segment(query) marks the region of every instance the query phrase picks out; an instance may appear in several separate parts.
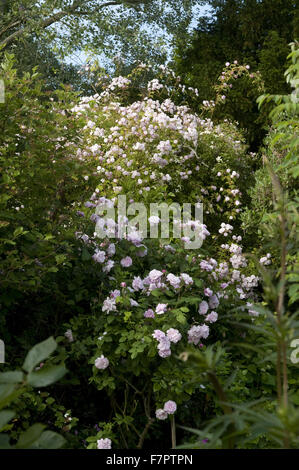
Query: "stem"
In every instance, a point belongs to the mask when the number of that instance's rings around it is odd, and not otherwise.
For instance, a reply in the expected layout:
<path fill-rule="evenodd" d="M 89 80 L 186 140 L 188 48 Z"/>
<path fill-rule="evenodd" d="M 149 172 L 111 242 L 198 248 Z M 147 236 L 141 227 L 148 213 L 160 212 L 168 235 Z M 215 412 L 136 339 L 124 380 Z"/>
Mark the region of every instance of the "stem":
<path fill-rule="evenodd" d="M 278 404 L 282 403 L 281 402 L 282 394 L 281 374 L 281 346 L 280 339 L 277 343 L 277 353 L 276 370 L 276 374 L 277 392 L 277 396 Z M 280 325 L 277 319 L 278 325 L 279 327 Z"/>
<path fill-rule="evenodd" d="M 171 425 L 171 433 L 172 449 L 175 449 L 176 447 L 176 432 L 175 419 L 174 415 L 171 415 L 170 419 Z"/>
<path fill-rule="evenodd" d="M 119 425 L 120 434 L 124 444 L 124 448 L 128 449 L 129 447 L 122 429 L 122 427 L 123 426 Z M 117 404 L 116 400 L 114 396 L 111 396 L 111 397 L 110 401 L 115 414 L 116 414 L 116 406 L 122 411 L 118 404 Z"/>
<path fill-rule="evenodd" d="M 226 398 L 225 392 L 224 391 L 219 381 L 214 372 L 209 371 L 207 374 L 214 387 L 217 394 L 222 403 L 221 406 L 225 414 L 230 414 L 233 412 L 232 411 L 231 407 L 225 404 Z"/>
<path fill-rule="evenodd" d="M 143 402 L 144 406 L 145 414 L 148 419 L 148 421 L 140 437 L 137 447 L 139 449 L 141 449 L 143 445 L 144 440 L 147 434 L 150 427 L 154 421 L 150 414 L 151 414 L 150 404 L 151 398 L 151 388 L 149 388 L 147 397 L 143 396 Z"/>
<path fill-rule="evenodd" d="M 218 397 L 222 403 L 220 405 L 226 415 L 232 414 L 232 408 L 224 402 L 226 402 L 227 401 L 225 392 L 224 391 L 216 375 L 213 371 L 208 371 L 210 372 L 207 372 L 208 377 L 214 387 L 215 390 L 218 396 Z M 226 438 L 228 437 L 224 437 L 223 439 L 224 447 L 227 448 L 232 449 L 234 446 L 234 438 L 232 437 Z M 232 422 L 228 427 L 228 432 L 232 432 L 235 430 L 235 426 Z"/>
<path fill-rule="evenodd" d="M 144 440 L 147 434 L 150 427 L 154 421 L 154 419 L 152 418 L 148 418 L 148 421 L 141 435 L 140 436 L 139 443 L 138 441 L 137 449 L 141 449 L 143 445 Z"/>
<path fill-rule="evenodd" d="M 267 158 L 264 157 L 272 180 L 273 190 L 276 199 L 279 212 L 280 232 L 281 244 L 280 267 L 279 289 L 277 297 L 276 309 L 277 315 L 277 323 L 280 336 L 277 346 L 277 393 L 279 405 L 287 411 L 288 405 L 288 386 L 287 363 L 287 347 L 285 337 L 281 328 L 282 326 L 282 320 L 284 313 L 284 305 L 286 285 L 286 270 L 287 248 L 287 220 L 285 208 L 285 202 L 284 193 L 278 176 L 274 172 Z M 289 432 L 285 427 L 284 434 L 284 447 L 289 449 Z"/>

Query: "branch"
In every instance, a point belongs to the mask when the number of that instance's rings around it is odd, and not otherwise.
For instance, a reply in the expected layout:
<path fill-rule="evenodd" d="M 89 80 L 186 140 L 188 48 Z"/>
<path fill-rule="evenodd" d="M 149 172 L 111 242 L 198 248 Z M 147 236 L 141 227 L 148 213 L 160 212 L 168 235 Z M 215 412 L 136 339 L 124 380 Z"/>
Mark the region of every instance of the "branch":
<path fill-rule="evenodd" d="M 18 38 L 22 36 L 26 31 L 25 28 L 20 28 L 20 29 L 16 31 L 9 36 L 0 43 L 0 48 L 6 48 Z M 40 25 L 41 28 L 44 29 L 56 22 L 58 21 L 68 14 L 67 12 L 63 11 L 60 12 L 44 20 Z"/>
<path fill-rule="evenodd" d="M 21 24 L 21 20 L 17 20 L 5 27 L 0 31 L 0 37 L 7 31 L 10 29 L 11 29 L 19 24 Z"/>
<path fill-rule="evenodd" d="M 140 437 L 139 441 L 137 445 L 137 449 L 142 449 L 143 443 L 147 434 L 149 429 L 154 421 L 154 419 L 152 418 L 148 418 L 148 421 Z"/>
<path fill-rule="evenodd" d="M 149 429 L 155 420 L 150 415 L 151 409 L 150 409 L 151 389 L 149 389 L 148 395 L 148 399 L 147 397 L 143 397 L 143 399 L 145 414 L 148 419 L 148 420 L 142 433 L 141 433 L 139 441 L 137 445 L 137 449 L 142 449 L 145 438 L 149 430 Z"/>

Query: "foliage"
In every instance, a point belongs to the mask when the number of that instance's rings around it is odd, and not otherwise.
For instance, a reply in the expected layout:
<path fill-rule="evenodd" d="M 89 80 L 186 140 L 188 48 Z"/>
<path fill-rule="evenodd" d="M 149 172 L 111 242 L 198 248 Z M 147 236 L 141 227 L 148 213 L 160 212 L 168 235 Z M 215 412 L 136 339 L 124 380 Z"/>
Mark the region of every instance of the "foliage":
<path fill-rule="evenodd" d="M 93 92 L 92 86 L 86 74 L 82 74 L 82 68 L 68 63 L 61 58 L 56 51 L 52 50 L 46 40 L 27 38 L 23 39 L 21 47 L 14 46 L 10 47 L 15 59 L 14 66 L 17 67 L 18 75 L 21 76 L 27 72 L 31 75 L 32 68 L 36 67 L 39 77 L 44 83 L 44 87 L 46 91 L 59 89 L 62 84 L 66 85 L 75 91 L 79 91 L 85 94 L 89 94 Z"/>
<path fill-rule="evenodd" d="M 285 74 L 287 83 L 292 87 L 293 91 L 287 95 L 264 95 L 259 98 L 260 106 L 267 102 L 272 101 L 276 104 L 270 114 L 272 125 L 269 135 L 265 141 L 266 145 L 261 151 L 262 159 L 269 162 L 274 171 L 278 176 L 283 189 L 286 194 L 286 204 L 289 214 L 293 214 L 293 227 L 290 233 L 295 239 L 297 235 L 296 230 L 298 206 L 298 133 L 298 44 L 292 43 L 292 51 L 289 55 L 290 64 Z M 255 183 L 250 192 L 251 199 L 250 204 L 243 215 L 243 226 L 248 235 L 248 241 L 252 247 L 254 237 L 257 246 L 264 245 L 277 239 L 277 233 L 273 223 L 278 214 L 274 211 L 275 199 L 272 188 L 271 177 L 265 165 L 255 173 Z M 293 258 L 294 267 L 296 271 L 296 246 L 288 255 Z M 295 296 L 291 295 L 292 302 L 298 299 L 294 291 Z M 256 235 L 256 226 L 259 226 L 258 239 Z"/>
<path fill-rule="evenodd" d="M 296 15 L 298 14 L 295 3 L 291 0 L 285 1 L 259 0 L 229 0 L 223 1 L 213 0 L 209 2 L 212 9 L 210 15 L 200 18 L 196 29 L 191 33 L 187 48 L 184 38 L 178 43 L 174 59 L 175 70 L 183 79 L 186 84 L 198 88 L 200 101 L 214 99 L 213 86 L 226 62 L 232 63 L 236 60 L 240 64 L 248 64 L 252 72 L 260 71 L 268 93 L 286 92 L 290 90 L 284 80 L 283 75 L 285 68 L 285 58 L 288 52 L 288 44 L 296 35 Z M 246 80 L 236 82 L 235 101 L 233 112 L 233 118 L 240 123 L 243 128 L 247 129 L 252 150 L 256 151 L 267 133 L 260 128 L 267 124 L 266 116 L 260 115 L 255 100 L 262 93 L 257 90 L 253 90 Z"/>
<path fill-rule="evenodd" d="M 168 67 L 153 68 L 141 62 L 128 76 L 109 77 L 97 63 L 86 71 L 94 94 L 81 97 L 66 86 L 50 91 L 36 70 L 20 75 L 17 59 L 7 53 L 1 65 L 5 86 L 5 103 L 0 104 L 1 127 L 0 146 L 1 192 L 0 196 L 1 338 L 5 340 L 9 369 L 0 374 L 1 388 L 13 405 L 14 416 L 3 404 L 3 446 L 58 447 L 63 436 L 64 447 L 93 449 L 173 447 L 187 441 L 190 448 L 247 448 L 298 447 L 298 375 L 296 363 L 290 360 L 298 333 L 298 200 L 297 189 L 298 163 L 298 43 L 293 43 L 286 79 L 293 92 L 287 95 L 264 95 L 258 102 L 271 104 L 271 127 L 260 153 L 248 152 L 248 142 L 233 121 L 244 89 L 251 98 L 239 104 L 239 123 L 244 122 L 256 93 L 264 93 L 264 82 L 258 72 L 237 63 L 228 63 L 214 86 L 215 99 L 200 101 L 200 89 L 188 86 Z M 162 233 L 159 223 L 164 216 L 160 206 L 154 214 L 152 203 L 174 208 L 169 215 L 169 233 Z M 187 218 L 175 223 L 175 205 L 188 202 L 193 207 Z M 50 335 L 55 336 L 31 349 L 22 365 L 20 359 L 28 349 Z M 118 203 L 127 196 L 127 211 L 125 217 Z M 142 233 L 142 213 L 144 209 L 147 233 Z M 39 420 L 48 424 L 50 431 L 34 423 Z M 200 217 L 199 204 L 203 202 L 203 221 Z M 204 243 L 194 246 L 196 238 Z M 262 154 L 264 167 L 259 168 Z"/>
<path fill-rule="evenodd" d="M 29 321 L 33 326 L 36 321 L 35 315 L 41 304 L 46 298 L 62 302 L 65 294 L 54 286 L 58 284 L 54 274 L 67 269 L 74 270 L 71 260 L 77 258 L 77 244 L 73 234 L 76 229 L 71 223 L 76 215 L 76 205 L 86 190 L 90 192 L 89 181 L 83 177 L 90 172 L 88 162 L 81 161 L 76 157 L 77 143 L 80 139 L 80 122 L 73 119 L 69 111 L 76 100 L 76 95 L 69 90 L 59 90 L 51 96 L 43 90 L 43 84 L 36 73 L 18 76 L 11 56 L 7 56 L 1 67 L 4 75 L 6 102 L 0 105 L 1 125 L 0 147 L 1 151 L 1 192 L 0 203 L 1 225 L 1 294 L 0 298 L 2 313 L 1 318 L 2 338 L 9 346 L 14 335 L 26 351 L 34 339 L 30 330 L 20 336 L 19 331 L 24 332 L 24 325 Z M 42 322 L 48 325 L 43 334 L 51 334 L 47 317 L 50 313 L 47 306 Z M 15 312 L 22 311 L 23 306 L 27 313 L 20 318 Z M 11 326 L 2 330 L 7 320 Z M 64 300 L 60 308 L 66 310 Z M 14 355 L 14 350 L 7 352 Z M 68 310 L 74 307 L 68 305 Z"/>
<path fill-rule="evenodd" d="M 299 421 L 297 387 L 298 379 L 296 351 L 291 351 L 298 343 L 298 310 L 296 302 L 298 298 L 298 200 L 296 188 L 293 184 L 288 191 L 284 190 L 298 172 L 298 44 L 293 43 L 290 58 L 292 62 L 285 74 L 293 89 L 292 94 L 275 96 L 264 95 L 259 98 L 260 106 L 267 100 L 274 100 L 276 104 L 270 115 L 273 121 L 273 128 L 267 140 L 268 147 L 264 150 L 272 155 L 273 149 L 277 152 L 284 150 L 283 156 L 278 160 L 275 154 L 272 160 L 275 166 L 271 165 L 268 158 L 264 154 L 265 168 L 261 179 L 261 171 L 256 174 L 257 181 L 253 193 L 253 207 L 261 204 L 261 189 L 265 183 L 266 170 L 272 191 L 272 204 L 266 204 L 270 194 L 264 196 L 262 218 L 257 222 L 264 237 L 256 243 L 265 245 L 275 253 L 277 261 L 272 269 L 260 268 L 263 281 L 263 302 L 252 307 L 260 314 L 258 320 L 253 324 L 249 324 L 242 316 L 240 322 L 249 332 L 246 343 L 230 345 L 229 352 L 234 359 L 237 354 L 236 348 L 245 348 L 244 358 L 247 348 L 255 353 L 254 363 L 257 371 L 264 372 L 266 363 L 272 370 L 272 374 L 277 376 L 270 394 L 264 397 L 261 393 L 258 400 L 237 404 L 232 394 L 214 368 L 206 365 L 202 368 L 203 359 L 201 354 L 193 355 L 196 369 L 200 373 L 200 367 L 209 374 L 214 373 L 214 386 L 222 403 L 224 414 L 212 420 L 200 430 L 188 429 L 200 438 L 208 436 L 208 447 L 242 447 L 262 442 L 266 438 L 266 446 L 273 448 L 298 448 L 298 431 Z M 196 446 L 203 447 L 202 442 L 196 438 Z M 278 178 L 281 173 L 285 181 Z M 188 358 L 187 352 L 183 358 Z"/>
<path fill-rule="evenodd" d="M 41 424 L 34 424 L 19 435 L 15 444 L 10 444 L 10 435 L 4 432 L 9 430 L 14 426 L 8 423 L 16 416 L 15 411 L 6 407 L 25 395 L 27 389 L 33 387 L 44 387 L 50 385 L 63 377 L 66 372 L 64 364 L 54 365 L 48 365 L 41 362 L 48 358 L 57 348 L 57 344 L 52 337 L 34 346 L 28 353 L 22 367 L 23 371 L 19 370 L 0 372 L 0 379 L 0 449 L 56 449 L 62 447 L 66 440 L 61 436 L 53 431 L 45 430 L 46 426 Z M 40 367 L 35 366 L 40 365 Z"/>

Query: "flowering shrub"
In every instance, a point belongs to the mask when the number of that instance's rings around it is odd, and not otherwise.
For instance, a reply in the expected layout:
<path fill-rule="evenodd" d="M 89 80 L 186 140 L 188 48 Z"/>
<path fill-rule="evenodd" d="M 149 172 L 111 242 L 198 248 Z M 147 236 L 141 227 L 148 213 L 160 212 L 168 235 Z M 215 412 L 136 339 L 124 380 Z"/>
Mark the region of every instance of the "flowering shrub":
<path fill-rule="evenodd" d="M 201 119 L 185 106 L 179 106 L 165 96 L 166 90 L 162 82 L 155 80 L 148 85 L 149 96 L 126 106 L 118 101 L 119 89 L 126 89 L 130 83 L 120 77 L 102 93 L 83 99 L 72 109 L 79 122 L 85 122 L 77 155 L 80 160 L 94 160 L 93 178 L 97 178 L 98 182 L 89 198 L 79 210 L 81 229 L 76 236 L 94 269 L 99 270 L 99 297 L 93 301 L 94 321 L 94 340 L 87 345 L 94 350 L 89 361 L 94 370 L 90 382 L 100 390 L 106 389 L 115 415 L 115 423 L 126 422 L 130 427 L 137 415 L 145 415 L 140 420 L 139 447 L 143 441 L 142 427 L 148 428 L 153 424 L 155 409 L 157 418 L 164 420 L 192 396 L 200 387 L 200 381 L 194 382 L 192 368 L 183 368 L 179 356 L 188 344 L 204 350 L 210 339 L 214 341 L 225 335 L 226 326 L 221 320 L 230 310 L 238 306 L 253 315 L 258 315 L 250 306 L 259 280 L 252 265 L 242 253 L 240 225 L 240 215 L 246 195 L 240 189 L 250 171 L 251 157 L 248 158 L 242 138 L 233 125 L 227 122 L 215 126 L 210 119 Z M 143 203 L 147 209 L 152 202 L 203 204 L 204 221 L 189 221 L 195 231 L 200 229 L 204 241 L 201 249 L 191 250 L 189 237 L 146 238 L 140 232 L 138 226 L 131 226 L 132 217 L 103 218 L 99 210 L 104 207 L 117 210 L 118 197 L 125 194 L 131 203 Z M 84 338 L 84 322 L 77 319 L 68 323 L 76 340 L 70 344 L 69 355 L 75 354 Z M 149 216 L 149 226 L 157 226 L 160 220 L 159 216 Z M 126 236 L 111 237 L 130 225 L 131 229 Z M 101 432 L 100 446 L 106 445 L 102 439 L 109 439 Z M 102 236 L 98 238 L 96 228 L 100 228 Z M 96 446 L 96 441 L 92 440 L 91 447 Z"/>

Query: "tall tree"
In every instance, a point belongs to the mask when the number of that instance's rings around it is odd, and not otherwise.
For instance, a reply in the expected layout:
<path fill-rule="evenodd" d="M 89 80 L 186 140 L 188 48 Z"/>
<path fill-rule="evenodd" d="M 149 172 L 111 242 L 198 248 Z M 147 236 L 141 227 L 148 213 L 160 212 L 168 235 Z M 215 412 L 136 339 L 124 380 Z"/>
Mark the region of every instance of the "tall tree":
<path fill-rule="evenodd" d="M 249 64 L 252 70 L 260 70 L 266 86 L 266 91 L 270 93 L 283 93 L 288 91 L 284 76 L 286 57 L 289 51 L 288 44 L 294 39 L 298 29 L 298 9 L 297 0 L 210 0 L 211 14 L 200 19 L 196 28 L 190 36 L 187 47 L 178 41 L 175 54 L 175 66 L 177 71 L 189 85 L 198 87 L 200 100 L 212 99 L 214 96 L 213 85 L 223 69 L 226 62 L 232 62 L 237 59 L 239 63 Z M 244 127 L 253 125 L 251 135 L 259 136 L 255 145 L 259 144 L 263 134 L 260 130 L 260 123 L 253 124 L 258 115 L 257 104 L 253 100 L 251 112 L 244 116 L 248 123 L 241 122 Z M 231 117 L 240 121 L 240 110 L 238 105 Z"/>
<path fill-rule="evenodd" d="M 298 32 L 298 9 L 297 2 L 293 0 L 210 0 L 209 4 L 212 8 L 211 15 L 199 19 L 199 23 L 190 37 L 188 47 L 183 47 L 182 43 L 178 41 L 176 56 L 176 64 L 180 73 L 199 82 L 204 75 L 209 84 L 217 77 L 226 61 L 238 60 L 249 63 L 252 68 L 257 68 L 262 59 L 264 50 L 272 47 L 270 38 L 273 30 L 276 34 L 276 41 L 280 39 L 280 49 L 285 44 L 285 52 L 289 43 L 293 40 Z M 282 77 L 285 69 L 285 55 L 283 55 L 279 64 L 279 70 Z M 275 88 L 276 83 L 272 81 L 272 87 Z M 277 92 L 276 88 L 268 92 Z M 277 62 L 273 66 L 277 68 Z"/>

